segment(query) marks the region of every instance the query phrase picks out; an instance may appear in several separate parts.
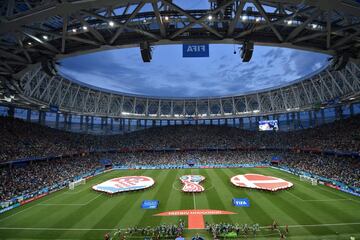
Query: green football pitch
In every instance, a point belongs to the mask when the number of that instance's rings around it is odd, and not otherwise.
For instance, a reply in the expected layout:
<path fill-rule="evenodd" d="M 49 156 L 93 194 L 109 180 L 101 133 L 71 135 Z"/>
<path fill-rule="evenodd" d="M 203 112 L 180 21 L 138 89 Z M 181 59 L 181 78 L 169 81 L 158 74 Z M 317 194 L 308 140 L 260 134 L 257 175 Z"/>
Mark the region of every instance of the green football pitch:
<path fill-rule="evenodd" d="M 289 228 L 289 234 L 287 239 L 349 239 L 353 237 L 360 240 L 360 198 L 320 185 L 312 187 L 311 183 L 299 181 L 299 177 L 272 168 L 240 168 L 236 169 L 188 169 L 166 170 L 115 170 L 91 179 L 87 183 L 72 190 L 65 189 L 13 210 L 0 215 L 0 239 L 82 239 L 103 239 L 103 235 L 107 232 L 114 233 L 117 228 L 124 229 L 130 226 L 155 226 L 162 223 L 171 224 L 177 224 L 180 218 L 186 222 L 187 217 L 166 217 L 152 216 L 157 213 L 174 210 L 203 209 L 225 210 L 237 213 L 233 215 L 211 215 L 205 216 L 205 221 L 209 223 L 231 223 L 248 224 L 259 223 L 262 228 L 255 239 L 279 239 L 279 234 L 268 229 L 274 219 L 281 226 L 288 224 Z M 112 196 L 92 191 L 91 186 L 112 178 L 131 175 L 142 175 L 151 177 L 157 182 L 151 189 L 135 192 L 122 193 Z M 235 187 L 229 182 L 232 175 L 254 173 L 279 177 L 295 184 L 294 188 L 274 193 Z M 202 184 L 205 188 L 205 192 L 193 194 L 182 193 L 179 177 L 188 174 L 199 174 L 205 176 L 206 180 Z M 142 200 L 156 199 L 160 201 L 159 209 L 154 210 L 145 210 L 140 208 Z M 251 206 L 247 208 L 232 207 L 232 198 L 249 198 Z M 205 231 L 187 230 L 185 234 L 189 236 L 194 235 L 199 232 L 208 239 L 212 239 Z"/>

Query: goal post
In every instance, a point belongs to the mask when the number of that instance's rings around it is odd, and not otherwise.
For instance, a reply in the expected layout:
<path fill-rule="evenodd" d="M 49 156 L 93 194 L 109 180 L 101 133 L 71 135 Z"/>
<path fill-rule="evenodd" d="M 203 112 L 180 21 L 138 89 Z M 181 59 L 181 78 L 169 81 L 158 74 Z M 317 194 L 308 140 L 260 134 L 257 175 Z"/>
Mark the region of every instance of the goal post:
<path fill-rule="evenodd" d="M 312 184 L 313 185 L 317 185 L 318 183 L 318 179 L 308 176 L 304 175 L 300 175 L 300 181 L 304 182 L 308 182 Z"/>
<path fill-rule="evenodd" d="M 311 180 L 311 184 L 314 185 L 318 185 L 318 180 L 316 178 L 312 178 Z"/>
<path fill-rule="evenodd" d="M 69 182 L 69 190 L 74 190 L 75 188 L 76 187 L 80 185 L 82 185 L 86 183 L 86 179 L 84 178 L 71 182 Z"/>

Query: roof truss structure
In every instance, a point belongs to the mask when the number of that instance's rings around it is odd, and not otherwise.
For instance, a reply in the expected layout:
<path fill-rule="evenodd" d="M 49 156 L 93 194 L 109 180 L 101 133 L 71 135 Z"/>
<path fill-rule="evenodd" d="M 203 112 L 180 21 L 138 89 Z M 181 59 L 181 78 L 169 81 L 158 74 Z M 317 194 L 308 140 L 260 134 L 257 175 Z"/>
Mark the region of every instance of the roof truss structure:
<path fill-rule="evenodd" d="M 37 105 L 57 104 L 65 111 L 91 114 L 122 116 L 127 114 L 133 117 L 171 117 L 184 116 L 210 117 L 245 114 L 278 112 L 311 107 L 316 103 L 323 103 L 331 98 L 344 97 L 356 94 L 359 89 L 357 65 L 352 63 L 347 66 L 346 71 L 337 72 L 325 71 L 300 83 L 271 91 L 227 98 L 205 99 L 157 99 L 102 92 L 77 85 L 59 76 L 49 77 L 44 76 L 39 63 L 47 59 L 58 59 L 74 55 L 114 48 L 136 46 L 145 41 L 152 45 L 163 44 L 174 44 L 190 42 L 223 43 L 241 44 L 245 41 L 252 41 L 256 44 L 302 49 L 335 55 L 341 53 L 350 54 L 352 58 L 360 58 L 360 4 L 350 0 L 314 1 L 290 0 L 211 0 L 208 9 L 186 9 L 170 0 L 69 0 L 65 1 L 49 0 L 0 0 L 0 74 L 5 80 L 0 83 L 15 92 L 24 100 Z"/>

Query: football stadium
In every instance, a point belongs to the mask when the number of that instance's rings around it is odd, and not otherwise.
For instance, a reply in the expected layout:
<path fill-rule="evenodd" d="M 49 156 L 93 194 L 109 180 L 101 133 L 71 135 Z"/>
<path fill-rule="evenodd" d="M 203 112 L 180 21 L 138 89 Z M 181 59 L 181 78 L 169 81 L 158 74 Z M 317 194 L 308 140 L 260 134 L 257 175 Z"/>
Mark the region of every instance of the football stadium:
<path fill-rule="evenodd" d="M 0 240 L 50 240 L 195 239 L 284 239 L 303 240 L 360 239 L 360 0 L 0 0 Z"/>

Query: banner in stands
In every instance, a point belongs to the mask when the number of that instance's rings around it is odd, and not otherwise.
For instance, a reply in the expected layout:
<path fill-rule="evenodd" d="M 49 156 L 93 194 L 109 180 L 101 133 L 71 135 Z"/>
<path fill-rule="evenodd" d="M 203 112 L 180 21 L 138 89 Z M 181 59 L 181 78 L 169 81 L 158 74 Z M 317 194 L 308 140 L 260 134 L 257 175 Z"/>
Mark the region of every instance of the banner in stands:
<path fill-rule="evenodd" d="M 99 160 L 100 164 L 101 164 L 105 166 L 109 166 L 112 165 L 112 160 L 110 159 L 101 159 Z"/>
<path fill-rule="evenodd" d="M 42 193 L 44 194 L 37 195 L 31 198 L 24 200 L 20 202 L 20 205 L 23 205 L 29 203 L 33 201 L 41 198 L 49 194 L 47 193 Z"/>
<path fill-rule="evenodd" d="M 155 181 L 151 178 L 146 176 L 125 176 L 127 177 L 122 177 L 111 179 L 109 180 L 99 184 L 92 187 L 95 191 L 105 192 L 111 194 L 122 192 L 139 190 L 148 188 L 154 185 Z"/>
<path fill-rule="evenodd" d="M 233 198 L 232 200 L 233 206 L 240 207 L 250 207 L 250 202 L 248 198 Z"/>
<path fill-rule="evenodd" d="M 0 209 L 0 214 L 15 208 L 21 205 L 18 203 L 15 204 L 2 209 Z"/>
<path fill-rule="evenodd" d="M 198 57 L 209 57 L 209 44 L 183 44 L 183 56 L 184 58 Z"/>

